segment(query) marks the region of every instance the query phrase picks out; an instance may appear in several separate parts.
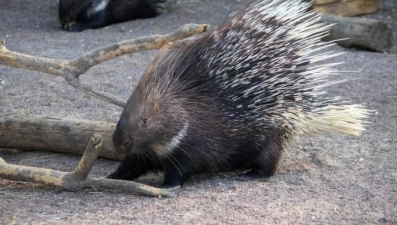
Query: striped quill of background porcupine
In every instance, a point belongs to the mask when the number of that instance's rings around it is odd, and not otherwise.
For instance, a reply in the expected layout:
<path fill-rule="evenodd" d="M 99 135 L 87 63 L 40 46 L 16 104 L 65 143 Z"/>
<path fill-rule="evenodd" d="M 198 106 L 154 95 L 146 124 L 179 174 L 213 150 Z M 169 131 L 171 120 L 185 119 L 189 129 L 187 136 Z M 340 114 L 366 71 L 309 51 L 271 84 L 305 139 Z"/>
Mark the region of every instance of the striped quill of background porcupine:
<path fill-rule="evenodd" d="M 319 15 L 308 10 L 309 4 L 294 0 L 263 0 L 252 4 L 234 13 L 220 26 L 186 47 L 174 50 L 164 50 L 152 63 L 143 76 L 139 84 L 128 101 L 117 125 L 113 140 L 117 150 L 128 153 L 116 171 L 108 177 L 118 179 L 133 179 L 150 170 L 164 170 L 164 186 L 173 186 L 181 184 L 191 175 L 207 171 L 221 171 L 239 169 L 249 170 L 242 177 L 267 177 L 274 174 L 282 151 L 288 144 L 304 136 L 322 133 L 334 133 L 359 135 L 364 129 L 361 121 L 371 113 L 361 105 L 350 104 L 336 97 L 328 97 L 322 88 L 335 83 L 326 81 L 327 76 L 337 73 L 332 64 L 320 64 L 316 63 L 339 54 L 315 52 L 331 44 L 320 43 L 320 39 L 328 33 L 330 27 L 319 23 Z"/>

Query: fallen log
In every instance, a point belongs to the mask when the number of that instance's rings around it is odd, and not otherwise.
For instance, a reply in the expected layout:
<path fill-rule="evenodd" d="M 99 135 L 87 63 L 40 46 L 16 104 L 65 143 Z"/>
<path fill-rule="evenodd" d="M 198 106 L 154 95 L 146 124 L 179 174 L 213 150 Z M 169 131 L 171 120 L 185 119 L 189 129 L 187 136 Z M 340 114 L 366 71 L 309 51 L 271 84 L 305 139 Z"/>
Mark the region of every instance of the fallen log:
<path fill-rule="evenodd" d="M 334 24 L 329 35 L 323 38 L 323 41 L 335 41 L 339 44 L 346 47 L 357 47 L 380 52 L 385 51 L 389 49 L 393 46 L 394 42 L 394 37 L 393 30 L 386 24 L 380 21 L 375 20 L 371 19 L 361 18 L 354 18 L 342 17 L 330 15 L 324 15 L 321 17 L 321 21 L 326 24 Z"/>
<path fill-rule="evenodd" d="M 72 119 L 64 119 L 52 117 L 26 118 L 5 117 L 0 119 L 0 148 L 28 150 L 43 150 L 82 155 L 87 142 L 93 133 L 98 133 L 103 137 L 104 143 L 99 152 L 99 157 L 115 160 L 121 160 L 125 155 L 115 151 L 112 142 L 112 137 L 116 124 L 108 122 L 93 121 Z"/>

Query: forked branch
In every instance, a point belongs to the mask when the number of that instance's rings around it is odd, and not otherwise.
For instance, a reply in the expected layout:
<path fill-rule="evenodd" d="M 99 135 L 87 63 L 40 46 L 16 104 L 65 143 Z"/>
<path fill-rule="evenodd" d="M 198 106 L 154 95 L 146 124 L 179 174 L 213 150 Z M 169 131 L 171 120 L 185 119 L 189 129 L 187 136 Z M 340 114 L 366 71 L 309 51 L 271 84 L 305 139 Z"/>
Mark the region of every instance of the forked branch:
<path fill-rule="evenodd" d="M 0 178 L 18 181 L 33 182 L 60 187 L 69 191 L 78 191 L 84 188 L 92 188 L 96 190 L 113 189 L 126 191 L 134 193 L 138 193 L 150 196 L 174 197 L 179 195 L 181 190 L 180 186 L 166 189 L 162 189 L 131 181 L 117 180 L 102 178 L 93 178 L 88 176 L 102 146 L 103 139 L 100 135 L 94 134 L 91 138 L 79 163 L 73 172 L 64 172 L 41 168 L 22 166 L 10 164 L 7 163 L 0 157 Z"/>
<path fill-rule="evenodd" d="M 152 35 L 128 40 L 102 47 L 84 54 L 72 60 L 47 58 L 34 56 L 30 55 L 11 51 L 6 48 L 4 41 L 0 42 L 0 64 L 8 66 L 41 72 L 62 77 L 71 85 L 80 90 L 86 93 L 116 105 L 123 107 L 126 101 L 103 92 L 93 90 L 92 88 L 79 82 L 78 78 L 89 69 L 98 64 L 117 57 L 146 50 L 159 49 L 168 43 L 187 38 L 187 37 L 204 32 L 209 28 L 209 25 L 203 24 L 186 24 L 173 32 L 162 35 Z"/>

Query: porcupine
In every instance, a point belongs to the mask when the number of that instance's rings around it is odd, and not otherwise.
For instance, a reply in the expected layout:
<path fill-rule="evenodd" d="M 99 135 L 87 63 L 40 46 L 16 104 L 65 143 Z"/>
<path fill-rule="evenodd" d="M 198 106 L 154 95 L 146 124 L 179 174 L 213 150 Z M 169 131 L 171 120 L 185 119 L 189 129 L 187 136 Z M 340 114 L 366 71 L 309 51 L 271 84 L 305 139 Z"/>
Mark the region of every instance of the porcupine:
<path fill-rule="evenodd" d="M 103 27 L 115 23 L 135 19 L 155 17 L 165 11 L 165 5 L 168 0 L 59 0 L 59 18 L 63 29 L 69 31 L 81 31 L 87 29 Z"/>
<path fill-rule="evenodd" d="M 364 129 L 363 120 L 371 113 L 363 105 L 347 103 L 339 98 L 325 95 L 324 87 L 336 82 L 326 81 L 326 76 L 337 73 L 332 64 L 317 65 L 313 63 L 335 56 L 335 54 L 314 52 L 330 45 L 330 43 L 320 43 L 320 39 L 328 33 L 330 26 L 319 23 L 320 15 L 309 10 L 309 4 L 293 0 L 263 0 L 251 4 L 234 13 L 219 26 L 185 47 L 172 50 L 164 50 L 155 58 L 146 71 L 125 106 L 114 133 L 113 140 L 116 150 L 128 154 L 117 169 L 107 178 L 132 180 L 149 171 L 164 171 L 163 187 L 170 187 L 180 185 L 192 175 L 208 171 L 246 170 L 240 177 L 245 178 L 266 178 L 274 175 L 283 150 L 301 137 L 323 133 L 333 133 L 359 135 Z"/>

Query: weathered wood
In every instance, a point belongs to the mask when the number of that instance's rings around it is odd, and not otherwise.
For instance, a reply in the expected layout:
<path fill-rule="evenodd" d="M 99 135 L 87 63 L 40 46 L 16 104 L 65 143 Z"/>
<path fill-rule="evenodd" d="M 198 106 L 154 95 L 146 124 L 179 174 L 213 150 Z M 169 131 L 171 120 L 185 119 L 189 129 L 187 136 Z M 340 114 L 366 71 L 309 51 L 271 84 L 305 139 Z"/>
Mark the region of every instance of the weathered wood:
<path fill-rule="evenodd" d="M 143 184 L 131 181 L 117 180 L 102 178 L 91 178 L 88 175 L 104 143 L 103 138 L 98 134 L 93 134 L 90 138 L 80 162 L 73 172 L 64 172 L 41 168 L 15 165 L 6 163 L 1 157 L 0 160 L 0 178 L 18 181 L 32 182 L 59 187 L 69 191 L 78 191 L 87 188 L 92 188 L 96 190 L 112 189 L 128 191 L 128 192 L 144 194 L 144 195 L 158 197 L 156 196 L 171 197 L 178 196 L 181 190 L 180 186 L 166 189 L 158 188 Z"/>
<path fill-rule="evenodd" d="M 0 119 L 0 148 L 22 149 L 37 150 L 44 150 L 82 155 L 84 151 L 87 142 L 94 133 L 102 135 L 104 142 L 103 146 L 99 152 L 99 156 L 107 159 L 120 160 L 124 157 L 124 155 L 115 151 L 112 142 L 112 137 L 116 124 L 114 123 L 94 121 L 70 119 L 52 118 L 48 117 L 38 118 L 20 118 L 6 117 Z"/>
<path fill-rule="evenodd" d="M 80 82 L 78 78 L 89 69 L 98 64 L 120 56 L 137 52 L 162 48 L 165 44 L 187 38 L 195 34 L 203 33 L 209 29 L 209 25 L 203 24 L 185 24 L 178 29 L 170 33 L 162 35 L 152 35 L 128 40 L 108 45 L 86 53 L 72 60 L 60 59 L 54 59 L 42 57 L 38 57 L 26 54 L 11 51 L 6 48 L 4 41 L 0 41 L 0 64 L 8 66 L 41 72 L 62 77 L 72 86 L 88 94 L 121 107 L 124 107 L 125 101 L 117 97 L 104 92 L 94 90 L 93 88 Z"/>
<path fill-rule="evenodd" d="M 382 22 L 376 20 L 363 18 L 355 18 L 341 17 L 330 15 L 322 15 L 321 21 L 327 24 L 335 24 L 332 28 L 330 34 L 322 39 L 325 41 L 337 40 L 337 43 L 343 46 L 350 47 L 358 47 L 375 51 L 385 51 L 389 49 L 393 46 L 394 41 L 394 37 L 393 30 L 386 24 Z M 338 40 L 343 38 L 345 40 Z"/>
<path fill-rule="evenodd" d="M 375 12 L 379 8 L 380 0 L 314 0 L 313 5 L 314 10 L 320 13 L 327 14 L 342 16 L 354 16 L 366 14 Z"/>

